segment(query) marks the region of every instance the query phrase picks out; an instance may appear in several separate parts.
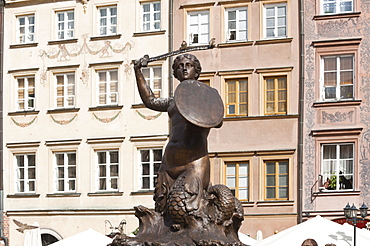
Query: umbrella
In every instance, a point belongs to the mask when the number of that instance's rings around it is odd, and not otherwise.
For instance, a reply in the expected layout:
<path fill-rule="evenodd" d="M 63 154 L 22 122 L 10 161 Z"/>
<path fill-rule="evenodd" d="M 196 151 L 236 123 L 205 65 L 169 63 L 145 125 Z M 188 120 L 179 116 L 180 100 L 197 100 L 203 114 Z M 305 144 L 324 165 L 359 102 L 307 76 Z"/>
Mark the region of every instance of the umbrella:
<path fill-rule="evenodd" d="M 319 245 L 323 245 L 331 243 L 337 246 L 346 246 L 353 245 L 353 229 L 351 230 L 337 223 L 321 217 L 322 216 L 317 216 L 314 218 L 306 221 L 302 223 L 295 226 L 289 228 L 252 245 L 255 246 L 301 246 L 302 242 L 307 239 L 310 238 L 314 239 Z M 356 241 L 358 245 L 370 245 L 370 238 L 367 238 L 361 235 L 357 234 Z"/>
<path fill-rule="evenodd" d="M 247 235 L 240 232 L 238 232 L 238 235 L 239 239 L 243 244 L 250 245 L 254 244 L 256 241 L 256 240 Z"/>
<path fill-rule="evenodd" d="M 79 246 L 83 245 L 96 246 L 104 246 L 112 242 L 112 239 L 90 228 L 90 229 L 64 239 L 60 241 L 54 243 L 49 245 L 56 246 Z"/>

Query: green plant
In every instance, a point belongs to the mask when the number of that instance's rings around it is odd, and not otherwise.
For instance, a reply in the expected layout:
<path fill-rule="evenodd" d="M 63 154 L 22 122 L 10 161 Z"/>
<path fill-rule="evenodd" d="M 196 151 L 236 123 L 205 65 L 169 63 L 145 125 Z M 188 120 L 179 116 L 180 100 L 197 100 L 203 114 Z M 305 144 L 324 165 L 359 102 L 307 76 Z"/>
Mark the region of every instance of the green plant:
<path fill-rule="evenodd" d="M 334 190 L 336 189 L 337 177 L 338 176 L 335 175 L 331 176 L 331 177 L 329 181 L 329 188 L 330 190 Z"/>

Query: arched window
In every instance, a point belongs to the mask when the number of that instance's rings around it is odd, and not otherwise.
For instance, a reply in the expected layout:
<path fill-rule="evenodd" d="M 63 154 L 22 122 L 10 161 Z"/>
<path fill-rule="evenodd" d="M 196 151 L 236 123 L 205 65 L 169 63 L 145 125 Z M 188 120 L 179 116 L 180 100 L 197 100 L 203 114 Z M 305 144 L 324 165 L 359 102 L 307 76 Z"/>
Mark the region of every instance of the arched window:
<path fill-rule="evenodd" d="M 47 246 L 58 241 L 63 239 L 58 233 L 53 230 L 44 228 L 41 228 L 40 230 L 41 234 L 42 246 Z"/>

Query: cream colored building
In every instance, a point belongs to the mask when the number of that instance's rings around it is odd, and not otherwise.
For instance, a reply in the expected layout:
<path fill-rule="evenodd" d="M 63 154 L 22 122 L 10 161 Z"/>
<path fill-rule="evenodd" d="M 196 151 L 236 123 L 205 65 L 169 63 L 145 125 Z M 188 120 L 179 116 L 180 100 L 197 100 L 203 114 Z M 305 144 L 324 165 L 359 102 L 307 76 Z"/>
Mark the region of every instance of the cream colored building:
<path fill-rule="evenodd" d="M 133 213 L 133 206 L 141 204 L 153 209 L 152 193 L 156 170 L 159 164 L 168 133 L 168 115 L 144 108 L 137 92 L 131 61 L 147 54 L 154 56 L 168 52 L 168 12 L 168 1 L 110 0 L 66 1 L 8 0 L 5 5 L 4 70 L 4 167 L 5 215 L 8 220 L 10 245 L 22 245 L 24 236 L 17 231 L 13 219 L 30 224 L 37 222 L 41 229 L 43 240 L 49 243 L 91 228 L 105 234 L 111 233 L 107 219 L 115 228 L 124 219 L 127 224 L 124 232 L 128 234 L 137 228 L 138 222 Z M 167 97 L 169 93 L 168 63 L 165 59 L 150 64 L 144 72 L 156 95 Z"/>

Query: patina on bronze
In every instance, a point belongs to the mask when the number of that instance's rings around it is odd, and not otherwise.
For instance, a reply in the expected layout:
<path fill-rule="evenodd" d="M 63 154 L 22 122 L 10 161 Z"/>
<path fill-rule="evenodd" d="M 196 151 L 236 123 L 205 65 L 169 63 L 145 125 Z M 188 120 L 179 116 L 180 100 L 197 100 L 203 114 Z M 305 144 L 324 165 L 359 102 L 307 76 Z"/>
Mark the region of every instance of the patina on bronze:
<path fill-rule="evenodd" d="M 216 90 L 201 82 L 196 80 L 185 80 L 176 88 L 174 96 L 176 105 L 181 115 L 187 120 L 195 125 L 206 128 L 211 128 L 219 126 L 222 122 L 224 114 L 223 104 L 221 98 Z"/>
<path fill-rule="evenodd" d="M 143 245 L 169 246 L 182 245 L 203 245 L 207 246 L 228 245 L 239 246 L 244 245 L 239 241 L 237 233 L 243 219 L 243 209 L 240 202 L 225 185 L 210 185 L 210 162 L 208 154 L 208 148 L 207 138 L 211 127 L 221 127 L 222 123 L 223 109 L 222 102 L 217 91 L 197 81 L 201 71 L 201 64 L 195 56 L 188 54 L 181 54 L 174 60 L 173 69 L 174 75 L 181 83 L 175 93 L 175 98 L 156 98 L 146 81 L 141 71 L 141 67 L 146 66 L 148 62 L 149 56 L 145 56 L 136 62 L 134 66 L 137 84 L 140 95 L 145 106 L 156 111 L 168 112 L 170 119 L 170 135 L 157 176 L 157 182 L 154 193 L 155 207 L 154 211 L 142 206 L 135 207 L 135 214 L 139 221 L 139 232 L 135 238 L 122 235 L 115 238 L 110 246 Z"/>

